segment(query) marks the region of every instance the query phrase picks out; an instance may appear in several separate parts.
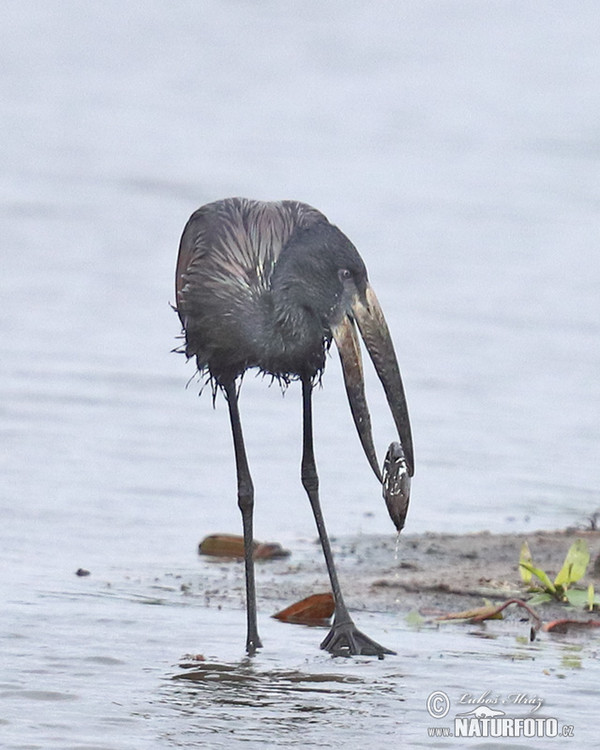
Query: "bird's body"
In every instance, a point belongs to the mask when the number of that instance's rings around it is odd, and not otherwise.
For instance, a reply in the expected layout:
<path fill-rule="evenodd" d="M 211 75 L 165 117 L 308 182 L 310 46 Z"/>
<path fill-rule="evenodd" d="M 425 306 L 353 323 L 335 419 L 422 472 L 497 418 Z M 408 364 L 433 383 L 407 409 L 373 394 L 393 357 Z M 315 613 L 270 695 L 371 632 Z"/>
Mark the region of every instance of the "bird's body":
<path fill-rule="evenodd" d="M 303 389 L 303 439 L 302 480 L 314 511 L 337 607 L 332 630 L 321 646 L 335 653 L 372 653 L 380 655 L 388 651 L 357 631 L 344 605 L 320 508 L 312 435 L 312 386 L 325 365 L 326 352 L 333 338 L 339 350 L 351 409 L 363 448 L 378 479 L 382 479 L 372 440 L 369 414 L 365 399 L 359 345 L 355 329 L 356 321 L 382 382 L 400 437 L 408 474 L 413 475 L 412 441 L 401 380 L 387 325 L 367 277 L 365 265 L 349 239 L 320 212 L 306 204 L 292 201 L 266 202 L 232 198 L 205 205 L 191 216 L 181 238 L 176 274 L 177 309 L 185 335 L 185 352 L 224 391 L 229 406 L 238 480 L 238 500 L 244 524 L 248 621 L 247 651 L 252 652 L 261 645 L 257 630 L 252 552 L 252 514 L 254 493 L 244 446 L 238 406 L 237 382 L 247 369 L 256 368 L 286 382 L 299 378 Z M 393 507 L 408 503 L 408 496 L 386 496 L 392 518 L 397 522 Z"/>
<path fill-rule="evenodd" d="M 283 380 L 306 375 L 314 376 L 324 368 L 326 350 L 331 340 L 331 330 L 326 319 L 335 300 L 320 301 L 318 283 L 307 288 L 306 281 L 298 272 L 294 247 L 308 236 L 316 239 L 316 261 L 325 267 L 335 248 L 348 254 L 347 262 L 366 274 L 358 253 L 340 231 L 329 223 L 323 214 L 306 204 L 291 201 L 262 202 L 236 198 L 205 205 L 191 216 L 182 236 L 178 274 L 177 306 L 186 334 L 186 355 L 195 356 L 200 370 L 206 369 L 217 381 L 242 374 L 245 370 L 254 367 Z M 331 275 L 336 276 L 338 268 L 332 265 Z"/>

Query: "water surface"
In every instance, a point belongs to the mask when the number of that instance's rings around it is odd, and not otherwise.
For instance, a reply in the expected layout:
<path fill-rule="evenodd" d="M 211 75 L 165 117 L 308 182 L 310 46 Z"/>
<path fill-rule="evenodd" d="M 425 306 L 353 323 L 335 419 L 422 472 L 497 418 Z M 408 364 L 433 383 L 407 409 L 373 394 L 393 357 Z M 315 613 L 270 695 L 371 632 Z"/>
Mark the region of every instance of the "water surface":
<path fill-rule="evenodd" d="M 140 4 L 30 1 L 4 3 L 0 50 L 2 294 L 0 545 L 5 612 L 0 629 L 3 659 L 0 711 L 6 748 L 128 748 L 266 743 L 353 747 L 375 736 L 427 744 L 425 698 L 434 689 L 527 688 L 541 691 L 558 717 L 576 723 L 581 741 L 597 666 L 596 646 L 549 639 L 532 646 L 503 635 L 487 641 L 456 630 L 411 631 L 402 621 L 373 613 L 373 627 L 404 647 L 398 660 L 337 662 L 319 653 L 314 631 L 297 629 L 294 637 L 262 613 L 269 648 L 249 665 L 241 652 L 243 612 L 231 606 L 218 611 L 174 588 L 170 596 L 154 588 L 154 578 L 200 575 L 195 546 L 206 533 L 239 529 L 227 412 L 221 399 L 213 411 L 208 392 L 198 399 L 192 364 L 169 351 L 177 345 L 172 280 L 178 237 L 189 214 L 203 202 L 231 195 L 305 200 L 321 209 L 353 239 L 366 261 L 396 342 L 412 415 L 418 465 L 407 531 L 523 530 L 579 523 L 600 506 L 598 461 L 600 274 L 598 258 L 599 24 L 596 4 L 505 2 L 340 3 L 156 2 Z M 300 406 L 297 386 L 285 393 L 250 375 L 243 384 L 242 411 L 257 495 L 256 536 L 296 548 L 314 537 L 313 522 L 299 480 Z M 316 446 L 325 513 L 333 535 L 392 532 L 383 504 L 355 436 L 335 356 L 331 358 L 315 404 Z M 381 456 L 393 435 L 383 396 L 369 371 L 369 397 Z M 205 653 L 208 680 L 175 679 L 184 653 Z M 79 566 L 92 570 L 91 578 L 74 578 Z"/>

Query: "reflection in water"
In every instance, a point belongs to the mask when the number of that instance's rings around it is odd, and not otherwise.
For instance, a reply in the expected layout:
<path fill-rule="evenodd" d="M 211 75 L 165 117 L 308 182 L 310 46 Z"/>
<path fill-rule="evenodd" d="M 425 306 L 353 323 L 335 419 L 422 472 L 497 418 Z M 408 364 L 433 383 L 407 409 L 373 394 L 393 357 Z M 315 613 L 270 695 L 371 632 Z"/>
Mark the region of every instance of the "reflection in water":
<path fill-rule="evenodd" d="M 235 664 L 212 662 L 182 665 L 188 668 L 172 678 L 172 683 L 162 691 L 166 703 L 189 718 L 196 717 L 188 726 L 188 731 L 196 737 L 217 733 L 225 745 L 233 734 L 237 740 L 258 740 L 277 745 L 305 745 L 312 740 L 324 747 L 338 747 L 345 741 L 354 741 L 373 732 L 374 720 L 379 714 L 380 720 L 377 730 L 381 737 L 392 735 L 399 728 L 402 708 L 401 680 L 391 680 L 389 674 L 371 679 L 353 673 L 331 670 L 337 660 L 328 657 L 305 669 L 260 669 L 249 658 Z M 329 730 L 323 733 L 324 725 Z"/>

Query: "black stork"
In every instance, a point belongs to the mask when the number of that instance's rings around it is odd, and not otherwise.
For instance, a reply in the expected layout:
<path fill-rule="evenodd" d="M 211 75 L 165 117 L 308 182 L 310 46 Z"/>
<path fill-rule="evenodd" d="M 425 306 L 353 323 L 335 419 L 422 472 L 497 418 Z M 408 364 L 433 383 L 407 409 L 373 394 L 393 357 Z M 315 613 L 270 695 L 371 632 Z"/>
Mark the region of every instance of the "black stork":
<path fill-rule="evenodd" d="M 339 351 L 349 403 L 362 446 L 377 479 L 384 484 L 384 497 L 396 526 L 402 528 L 408 499 L 405 478 L 408 482 L 414 468 L 411 432 L 403 386 L 390 334 L 381 308 L 369 283 L 363 259 L 348 238 L 319 211 L 304 203 L 292 201 L 269 202 L 232 198 L 209 203 L 193 213 L 186 225 L 180 243 L 176 272 L 176 308 L 183 327 L 186 357 L 195 357 L 199 372 L 207 375 L 215 389 L 222 389 L 228 403 L 237 475 L 238 504 L 242 515 L 245 557 L 247 624 L 246 650 L 250 655 L 262 646 L 257 627 L 255 582 L 252 551 L 254 491 L 245 449 L 238 405 L 239 384 L 246 369 L 255 368 L 286 383 L 299 379 L 303 388 L 303 446 L 300 476 L 312 507 L 330 579 L 335 606 L 332 628 L 320 646 L 335 655 L 367 654 L 380 656 L 391 652 L 357 630 L 343 599 L 320 506 L 317 473 L 313 449 L 312 391 L 323 370 L 329 345 L 333 339 Z M 365 395 L 357 324 L 384 389 L 401 442 L 390 445 L 382 477 L 374 447 Z"/>

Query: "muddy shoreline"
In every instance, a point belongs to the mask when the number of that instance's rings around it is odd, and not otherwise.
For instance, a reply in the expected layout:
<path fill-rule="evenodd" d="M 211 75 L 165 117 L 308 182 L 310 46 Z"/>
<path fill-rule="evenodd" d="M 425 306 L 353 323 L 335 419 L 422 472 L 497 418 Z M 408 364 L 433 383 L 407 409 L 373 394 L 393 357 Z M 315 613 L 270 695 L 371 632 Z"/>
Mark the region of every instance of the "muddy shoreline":
<path fill-rule="evenodd" d="M 594 583 L 596 590 L 600 589 L 600 572 L 594 562 L 600 553 L 600 531 L 569 529 L 562 531 L 537 531 L 524 534 L 497 534 L 482 532 L 461 535 L 436 533 L 403 534 L 399 537 L 366 535 L 333 539 L 332 544 L 342 587 L 349 607 L 355 611 L 394 612 L 404 616 L 411 612 L 417 612 L 427 619 L 446 613 L 463 611 L 480 606 L 487 600 L 498 603 L 514 598 L 528 598 L 527 588 L 521 581 L 518 566 L 521 545 L 527 539 L 536 565 L 553 577 L 558 571 L 571 544 L 578 538 L 586 539 L 591 553 L 591 561 L 582 584 Z M 318 542 L 306 542 L 291 548 L 291 555 L 284 559 L 256 561 L 258 608 L 266 613 L 315 593 L 328 591 L 328 581 L 322 556 Z M 207 574 L 201 587 L 208 604 L 243 604 L 243 563 L 201 556 L 203 568 Z M 590 614 L 583 609 L 568 608 L 557 602 L 537 607 L 543 621 L 566 617 L 587 619 Z"/>

